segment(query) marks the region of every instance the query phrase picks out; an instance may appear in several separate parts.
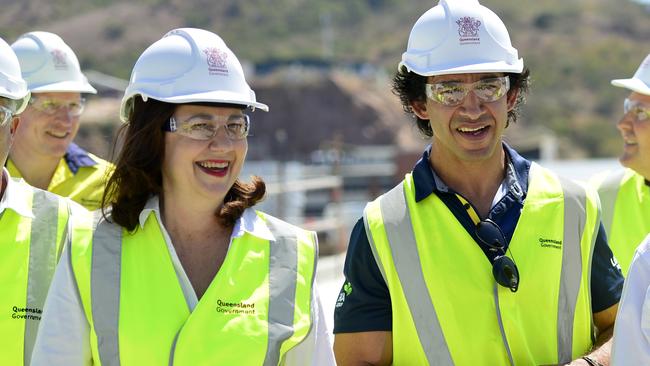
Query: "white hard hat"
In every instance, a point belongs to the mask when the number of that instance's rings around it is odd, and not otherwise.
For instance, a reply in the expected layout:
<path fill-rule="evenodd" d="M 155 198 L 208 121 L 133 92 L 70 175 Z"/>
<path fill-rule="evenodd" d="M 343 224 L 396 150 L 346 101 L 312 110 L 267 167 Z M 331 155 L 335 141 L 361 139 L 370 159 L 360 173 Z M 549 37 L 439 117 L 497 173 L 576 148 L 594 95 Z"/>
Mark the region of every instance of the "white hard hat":
<path fill-rule="evenodd" d="M 170 103 L 208 102 L 238 104 L 243 106 L 256 107 L 268 112 L 268 105 L 257 102 L 255 94 L 246 81 L 241 64 L 235 55 L 218 35 L 205 30 L 190 28 L 179 28 L 171 31 L 147 48 L 136 62 L 123 98 L 120 114 L 122 120 L 126 122 L 132 98 L 139 94 L 145 101 L 149 98 Z"/>
<path fill-rule="evenodd" d="M 88 82 L 86 76 L 81 72 L 79 62 L 74 52 L 58 35 L 48 32 L 37 31 L 24 34 L 17 39 L 11 46 L 15 52 L 20 63 L 23 77 L 28 82 L 28 87 L 32 93 L 45 92 L 69 92 L 94 93 L 98 92 Z"/>
<path fill-rule="evenodd" d="M 479 4 L 478 0 L 440 0 L 439 4 L 426 12 L 417 20 L 410 33 L 407 49 L 398 68 L 405 66 L 407 70 L 423 76 L 428 76 L 461 73 L 498 72 L 521 73 L 523 69 L 523 59 L 518 58 L 518 51 L 512 47 L 508 31 L 499 17 L 489 9 Z"/>
<path fill-rule="evenodd" d="M 650 95 L 650 53 L 644 60 L 641 64 L 632 78 L 626 79 L 616 79 L 611 81 L 611 84 L 615 86 L 625 88 L 646 95 Z"/>
<path fill-rule="evenodd" d="M 6 41 L 0 38 L 0 96 L 13 100 L 18 101 L 14 112 L 17 114 L 22 112 L 25 108 L 29 99 L 30 93 L 27 87 L 27 84 L 21 75 L 21 71 L 19 62 L 14 52 Z"/>

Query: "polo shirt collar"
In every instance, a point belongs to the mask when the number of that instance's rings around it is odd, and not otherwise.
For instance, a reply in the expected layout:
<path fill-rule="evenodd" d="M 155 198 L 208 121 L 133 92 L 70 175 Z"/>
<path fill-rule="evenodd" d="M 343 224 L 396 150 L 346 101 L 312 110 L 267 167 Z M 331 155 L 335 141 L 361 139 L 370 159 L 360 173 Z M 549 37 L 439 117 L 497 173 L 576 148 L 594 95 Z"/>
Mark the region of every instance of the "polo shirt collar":
<path fill-rule="evenodd" d="M 88 152 L 74 143 L 71 143 L 68 147 L 64 156 L 64 160 L 73 174 L 76 174 L 81 167 L 87 167 L 96 165 L 97 163 L 90 155 Z"/>
<path fill-rule="evenodd" d="M 507 188 L 507 192 L 512 194 L 518 201 L 523 203 L 526 195 L 528 184 L 528 174 L 530 167 L 530 162 L 521 156 L 507 144 L 503 142 L 503 148 L 506 153 L 506 174 L 505 183 Z M 416 164 L 412 172 L 414 181 L 416 202 L 423 200 L 433 193 L 454 193 L 442 180 L 431 167 L 429 163 L 429 159 L 431 152 L 431 144 L 425 150 L 422 157 Z"/>
<path fill-rule="evenodd" d="M 265 240 L 274 241 L 275 238 L 264 221 L 258 216 L 255 210 L 251 208 L 247 208 L 242 215 L 236 222 L 232 232 L 231 239 L 241 237 L 246 233 Z M 155 214 L 159 223 L 162 223 L 159 201 L 159 196 L 152 196 L 145 205 L 139 216 L 139 221 L 141 228 L 144 228 L 146 221 L 151 214 Z"/>

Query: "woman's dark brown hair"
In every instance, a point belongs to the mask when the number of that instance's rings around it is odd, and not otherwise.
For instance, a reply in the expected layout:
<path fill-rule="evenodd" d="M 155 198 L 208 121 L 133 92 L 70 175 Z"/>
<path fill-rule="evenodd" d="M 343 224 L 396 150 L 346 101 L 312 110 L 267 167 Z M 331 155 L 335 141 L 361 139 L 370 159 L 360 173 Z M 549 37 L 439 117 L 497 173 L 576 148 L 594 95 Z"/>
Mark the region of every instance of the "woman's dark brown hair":
<path fill-rule="evenodd" d="M 162 194 L 162 173 L 161 169 L 165 151 L 163 124 L 172 116 L 177 105 L 149 99 L 145 103 L 140 96 L 136 96 L 127 122 L 119 130 L 113 146 L 113 157 L 120 143 L 122 147 L 115 161 L 115 170 L 109 178 L 102 200 L 103 216 L 132 232 L 137 228 L 140 213 L 150 196 Z M 247 207 L 251 207 L 264 198 L 266 188 L 262 178 L 253 175 L 250 183 L 245 183 L 237 179 L 225 197 L 223 206 L 215 209 L 215 214 L 221 224 L 231 228 Z M 233 107 L 231 105 L 198 103 L 202 105 Z M 110 214 L 106 208 L 111 206 Z"/>

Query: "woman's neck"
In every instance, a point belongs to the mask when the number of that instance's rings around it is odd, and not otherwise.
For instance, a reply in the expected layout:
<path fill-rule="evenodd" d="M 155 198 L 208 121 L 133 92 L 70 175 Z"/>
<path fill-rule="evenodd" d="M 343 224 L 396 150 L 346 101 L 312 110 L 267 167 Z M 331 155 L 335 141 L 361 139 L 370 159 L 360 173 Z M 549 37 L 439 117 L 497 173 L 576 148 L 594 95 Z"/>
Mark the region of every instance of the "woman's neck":
<path fill-rule="evenodd" d="M 192 206 L 187 201 L 181 201 L 165 196 L 160 199 L 161 216 L 179 260 L 198 298 L 201 298 L 218 272 L 226 257 L 232 233 L 232 227 L 226 227 L 220 224 L 215 214 L 216 207 L 198 207 L 199 205 Z"/>
<path fill-rule="evenodd" d="M 185 242 L 189 239 L 196 238 L 203 238 L 221 234 L 230 230 L 221 225 L 215 213 L 218 207 L 205 205 L 200 202 L 197 204 L 192 204 L 191 200 L 180 200 L 176 199 L 171 195 L 164 195 L 160 197 L 161 217 L 165 227 L 172 237 L 174 243 L 178 242 L 180 244 Z"/>

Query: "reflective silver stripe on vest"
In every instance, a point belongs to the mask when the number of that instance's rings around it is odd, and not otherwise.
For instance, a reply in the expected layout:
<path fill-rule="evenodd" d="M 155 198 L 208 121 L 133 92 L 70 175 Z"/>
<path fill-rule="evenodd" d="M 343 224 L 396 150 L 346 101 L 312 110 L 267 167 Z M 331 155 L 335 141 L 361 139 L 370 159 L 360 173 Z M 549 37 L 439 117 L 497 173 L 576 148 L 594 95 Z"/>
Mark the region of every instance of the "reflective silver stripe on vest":
<path fill-rule="evenodd" d="M 598 193 L 600 198 L 602 210 L 602 222 L 608 235 L 611 234 L 614 212 L 618 191 L 620 190 L 621 182 L 626 172 L 625 168 L 612 173 L 605 178 L 598 189 Z"/>
<path fill-rule="evenodd" d="M 422 348 L 430 365 L 454 365 L 425 282 L 408 208 L 402 183 L 385 194 L 380 200 L 380 208 L 396 271 L 397 271 Z M 382 267 L 381 261 L 373 249 L 378 266 Z M 371 235 L 368 235 L 369 241 L 373 240 Z M 363 222 L 368 222 L 365 216 Z M 371 242 L 371 248 L 375 244 Z"/>
<path fill-rule="evenodd" d="M 558 316 L 557 320 L 558 334 L 558 363 L 563 364 L 572 361 L 573 328 L 577 299 L 579 294 L 581 279 L 583 271 L 581 253 L 581 240 L 586 224 L 586 193 L 583 187 L 567 179 L 560 178 L 564 196 L 564 234 L 562 246 L 562 265 L 560 281 L 560 289 L 558 299 Z"/>
<path fill-rule="evenodd" d="M 182 329 L 181 327 L 177 332 L 172 343 L 169 359 L 168 365 L 171 366 L 173 365 L 176 347 L 179 336 Z"/>
<path fill-rule="evenodd" d="M 29 262 L 26 301 L 26 308 L 42 310 L 50 283 L 58 260 L 57 241 L 58 217 L 59 197 L 41 190 L 33 190 L 33 196 L 32 211 L 34 215 L 31 225 L 31 232 L 29 252 Z M 38 328 L 39 322 L 32 319 L 26 319 L 25 324 L 24 347 L 24 357 L 25 365 L 29 365 Z M 66 238 L 67 229 L 62 238 Z M 33 314 L 37 317 L 41 314 Z"/>
<path fill-rule="evenodd" d="M 94 328 L 97 336 L 99 357 L 103 366 L 120 366 L 118 333 L 119 315 L 121 257 L 121 246 L 122 228 L 101 218 L 93 235 L 93 244 L 91 274 L 91 293 L 92 313 Z M 101 209 L 94 214 L 101 215 Z"/>
<path fill-rule="evenodd" d="M 293 325 L 294 319 L 298 254 L 297 249 L 297 240 L 295 229 L 286 223 L 271 216 L 266 216 L 269 229 L 276 239 L 270 243 L 269 283 L 268 344 L 263 366 L 277 366 L 280 361 L 280 350 L 282 343 L 291 337 L 294 331 Z"/>
<path fill-rule="evenodd" d="M 364 209 L 363 217 L 365 232 L 366 232 L 366 236 L 370 244 L 371 250 L 384 281 L 388 284 L 387 276 L 386 276 L 384 267 L 381 262 L 370 228 L 369 224 L 367 220 L 367 216 Z"/>

